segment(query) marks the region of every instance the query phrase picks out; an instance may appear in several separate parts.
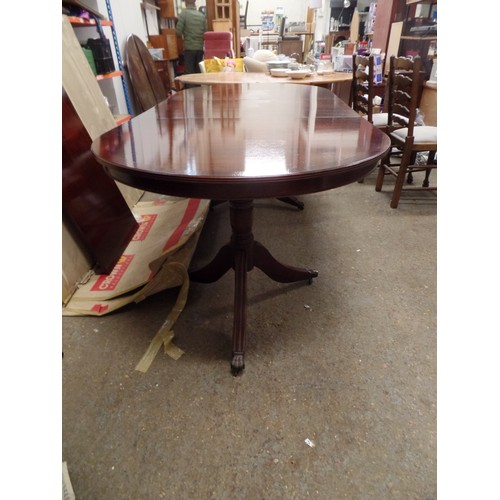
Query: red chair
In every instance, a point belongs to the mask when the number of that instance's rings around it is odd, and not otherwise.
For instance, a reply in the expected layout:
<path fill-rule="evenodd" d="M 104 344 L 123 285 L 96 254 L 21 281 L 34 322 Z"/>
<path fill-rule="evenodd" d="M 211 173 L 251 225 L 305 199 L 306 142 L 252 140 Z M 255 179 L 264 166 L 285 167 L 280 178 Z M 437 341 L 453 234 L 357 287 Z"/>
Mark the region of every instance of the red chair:
<path fill-rule="evenodd" d="M 210 59 L 215 57 L 220 58 L 230 57 L 235 58 L 233 47 L 232 32 L 223 32 L 207 31 L 204 35 L 204 59 Z"/>

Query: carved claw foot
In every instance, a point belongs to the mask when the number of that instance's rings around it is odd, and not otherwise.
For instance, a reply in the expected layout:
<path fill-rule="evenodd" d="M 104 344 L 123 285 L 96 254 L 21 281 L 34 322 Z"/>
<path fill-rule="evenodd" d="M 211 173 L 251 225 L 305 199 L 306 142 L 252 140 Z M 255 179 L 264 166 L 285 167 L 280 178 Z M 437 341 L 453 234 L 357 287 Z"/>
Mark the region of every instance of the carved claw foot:
<path fill-rule="evenodd" d="M 313 279 L 316 277 L 318 277 L 319 272 L 317 271 L 312 270 L 310 271 L 312 274 L 310 278 L 309 278 L 308 283 L 310 286 L 313 282 Z"/>
<path fill-rule="evenodd" d="M 233 376 L 237 376 L 241 374 L 243 371 L 245 367 L 243 354 L 234 354 L 231 363 L 231 372 Z"/>

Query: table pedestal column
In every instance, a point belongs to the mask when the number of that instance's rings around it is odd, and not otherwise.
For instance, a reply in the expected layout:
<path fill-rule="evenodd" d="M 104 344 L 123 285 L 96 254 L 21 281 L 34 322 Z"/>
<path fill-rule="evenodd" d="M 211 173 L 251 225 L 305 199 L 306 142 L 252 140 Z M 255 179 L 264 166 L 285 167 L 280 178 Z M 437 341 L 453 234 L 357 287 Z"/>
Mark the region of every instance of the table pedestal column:
<path fill-rule="evenodd" d="M 283 283 L 290 283 L 300 281 L 306 281 L 311 282 L 313 278 L 318 276 L 318 272 L 313 270 L 289 266 L 278 262 L 262 244 L 254 240 L 252 231 L 253 221 L 253 200 L 244 201 L 230 201 L 230 220 L 232 231 L 230 242 L 222 247 L 211 262 L 199 270 L 189 274 L 192 281 L 206 283 L 214 282 L 221 277 L 231 268 L 235 270 L 234 312 L 231 369 L 234 376 L 243 372 L 244 366 L 245 331 L 246 323 L 246 286 L 247 272 L 252 270 L 254 266 L 259 268 L 269 277 L 275 281 Z"/>

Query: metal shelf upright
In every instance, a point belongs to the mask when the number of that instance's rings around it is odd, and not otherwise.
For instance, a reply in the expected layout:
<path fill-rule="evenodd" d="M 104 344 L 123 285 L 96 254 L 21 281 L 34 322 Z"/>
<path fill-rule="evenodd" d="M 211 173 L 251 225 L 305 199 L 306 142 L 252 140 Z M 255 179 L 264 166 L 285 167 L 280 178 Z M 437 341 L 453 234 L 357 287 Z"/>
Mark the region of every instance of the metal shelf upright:
<path fill-rule="evenodd" d="M 111 21 L 111 28 L 115 50 L 116 55 L 119 69 L 122 73 L 121 78 L 124 94 L 125 99 L 128 113 L 132 116 L 132 108 L 131 103 L 124 72 L 122 59 L 116 34 L 110 0 L 106 0 L 106 4 L 108 15 L 109 21 Z"/>

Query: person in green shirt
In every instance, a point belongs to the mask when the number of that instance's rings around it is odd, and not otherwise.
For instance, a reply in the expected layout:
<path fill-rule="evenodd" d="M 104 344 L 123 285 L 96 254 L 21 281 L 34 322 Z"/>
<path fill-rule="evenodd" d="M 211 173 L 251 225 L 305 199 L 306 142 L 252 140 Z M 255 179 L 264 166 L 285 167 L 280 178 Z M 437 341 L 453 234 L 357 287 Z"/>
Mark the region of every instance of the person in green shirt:
<path fill-rule="evenodd" d="M 204 52 L 204 34 L 207 30 L 207 21 L 205 15 L 196 9 L 195 4 L 196 0 L 184 0 L 187 7 L 180 12 L 176 26 L 176 35 L 183 38 L 184 56 L 184 62 L 185 74 L 200 73 L 199 64 L 203 60 Z"/>

